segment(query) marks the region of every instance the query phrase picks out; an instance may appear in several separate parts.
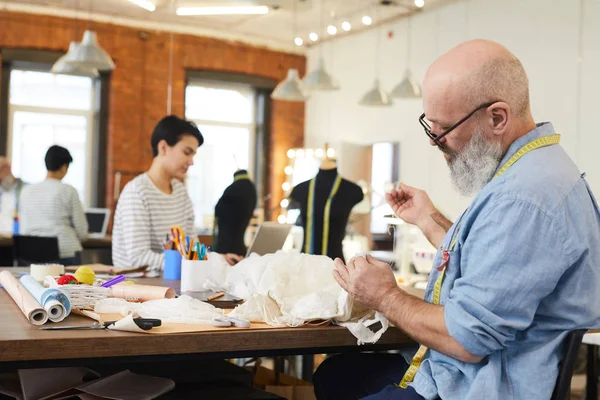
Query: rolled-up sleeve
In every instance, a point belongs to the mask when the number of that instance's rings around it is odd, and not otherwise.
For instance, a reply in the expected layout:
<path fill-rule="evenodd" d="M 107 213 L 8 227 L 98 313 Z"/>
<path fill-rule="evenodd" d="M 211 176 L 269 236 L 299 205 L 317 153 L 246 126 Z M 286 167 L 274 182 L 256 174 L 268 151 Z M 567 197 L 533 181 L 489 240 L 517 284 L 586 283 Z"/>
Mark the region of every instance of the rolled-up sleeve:
<path fill-rule="evenodd" d="M 479 356 L 485 356 L 506 347 L 515 337 L 518 331 L 529 327 L 541 301 L 552 292 L 561 277 L 570 265 L 563 249 L 564 237 L 559 223 L 535 205 L 519 199 L 502 198 L 487 203 L 474 220 L 460 249 L 460 262 L 461 276 L 455 281 L 445 305 L 445 322 L 450 335 L 472 354 Z"/>

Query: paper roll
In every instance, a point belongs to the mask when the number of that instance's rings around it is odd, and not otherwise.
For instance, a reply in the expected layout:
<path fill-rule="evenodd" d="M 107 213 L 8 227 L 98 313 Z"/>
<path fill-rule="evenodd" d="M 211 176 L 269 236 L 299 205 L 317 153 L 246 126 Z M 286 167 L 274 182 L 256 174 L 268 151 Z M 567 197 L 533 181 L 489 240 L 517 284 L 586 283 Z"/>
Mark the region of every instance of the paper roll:
<path fill-rule="evenodd" d="M 48 318 L 47 312 L 35 299 L 26 288 L 25 289 L 9 271 L 3 270 L 5 271 L 0 272 L 0 283 L 5 289 L 22 312 L 29 321 L 31 323 L 35 325 L 41 325 L 47 322 Z"/>
<path fill-rule="evenodd" d="M 43 282 L 46 276 L 51 276 L 56 277 L 64 274 L 64 266 L 59 264 L 31 264 L 30 269 L 30 274 L 35 280 L 39 282 Z"/>
<path fill-rule="evenodd" d="M 127 299 L 138 299 L 142 302 L 152 300 L 168 298 L 174 298 L 176 295 L 174 289 L 167 287 L 154 286 L 120 283 L 111 287 L 113 297 Z"/>
<path fill-rule="evenodd" d="M 69 315 L 71 308 L 69 297 L 60 290 L 51 288 L 45 288 L 30 275 L 25 275 L 20 278 L 21 283 L 44 308 L 48 314 L 48 318 L 53 322 L 60 322 Z"/>

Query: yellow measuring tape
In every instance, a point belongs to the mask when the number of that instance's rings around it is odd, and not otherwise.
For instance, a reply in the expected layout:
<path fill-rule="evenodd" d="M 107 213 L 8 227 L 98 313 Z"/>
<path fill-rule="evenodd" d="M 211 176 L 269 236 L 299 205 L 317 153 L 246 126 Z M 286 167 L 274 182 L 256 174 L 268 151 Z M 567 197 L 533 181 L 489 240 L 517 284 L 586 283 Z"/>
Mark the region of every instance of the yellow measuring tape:
<path fill-rule="evenodd" d="M 560 134 L 554 135 L 541 137 L 528 143 L 519 149 L 499 170 L 492 179 L 495 179 L 503 174 L 524 155 L 536 149 L 560 143 Z M 447 251 L 442 252 L 445 255 L 443 264 L 437 269 L 441 271 L 434 284 L 433 295 L 433 304 L 439 305 L 440 301 L 442 286 L 449 258 L 448 251 L 453 251 L 455 247 L 458 238 L 458 234 L 460 226 L 458 224 L 452 236 L 451 243 Z M 404 389 L 408 388 L 408 383 L 412 382 L 428 350 L 427 346 L 421 345 L 413 358 L 409 367 L 405 373 L 401 381 L 397 386 Z"/>
<path fill-rule="evenodd" d="M 248 174 L 241 174 L 234 177 L 234 183 L 235 181 L 244 180 L 249 180 L 250 178 Z"/>
<path fill-rule="evenodd" d="M 314 202 L 316 179 L 316 177 L 311 180 L 309 185 L 309 189 L 307 209 L 307 218 L 305 238 L 304 252 L 308 254 L 314 254 L 314 237 L 313 233 L 314 225 L 313 219 L 314 209 Z M 323 228 L 321 254 L 326 255 L 327 254 L 329 235 L 330 215 L 331 203 L 337 192 L 341 183 L 342 179 L 340 175 L 337 175 L 328 198 L 325 205 L 323 221 Z"/>

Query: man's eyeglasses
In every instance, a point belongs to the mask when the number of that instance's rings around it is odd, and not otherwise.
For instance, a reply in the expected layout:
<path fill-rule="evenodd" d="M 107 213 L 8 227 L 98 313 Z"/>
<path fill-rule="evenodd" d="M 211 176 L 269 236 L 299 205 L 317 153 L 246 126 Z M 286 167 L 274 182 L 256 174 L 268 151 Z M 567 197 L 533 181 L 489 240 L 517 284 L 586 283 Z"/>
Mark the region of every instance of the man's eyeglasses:
<path fill-rule="evenodd" d="M 448 134 L 466 121 L 478 111 L 482 109 L 487 108 L 499 101 L 494 102 L 486 103 L 479 106 L 445 131 L 438 135 L 433 133 L 431 128 L 425 119 L 425 113 L 422 114 L 419 119 L 419 122 L 423 128 L 428 137 L 432 139 L 435 143 L 439 145 L 439 141 Z"/>

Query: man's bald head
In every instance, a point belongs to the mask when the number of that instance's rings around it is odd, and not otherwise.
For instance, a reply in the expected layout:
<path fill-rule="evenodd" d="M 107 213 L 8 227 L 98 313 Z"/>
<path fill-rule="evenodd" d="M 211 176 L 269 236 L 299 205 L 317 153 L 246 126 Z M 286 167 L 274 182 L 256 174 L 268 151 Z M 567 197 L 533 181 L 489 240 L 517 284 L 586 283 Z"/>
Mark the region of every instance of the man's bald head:
<path fill-rule="evenodd" d="M 485 103 L 499 101 L 506 102 L 516 117 L 520 119 L 525 119 L 530 115 L 529 98 L 529 89 L 527 76 L 521 63 L 515 56 L 504 47 L 498 43 L 486 40 L 472 40 L 459 45 L 437 59 L 431 66 L 427 72 L 424 84 L 424 95 L 427 107 L 427 102 L 454 109 L 460 108 L 462 112 L 469 112 L 473 109 Z"/>

